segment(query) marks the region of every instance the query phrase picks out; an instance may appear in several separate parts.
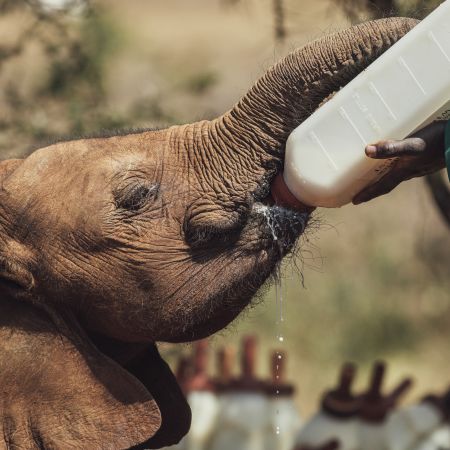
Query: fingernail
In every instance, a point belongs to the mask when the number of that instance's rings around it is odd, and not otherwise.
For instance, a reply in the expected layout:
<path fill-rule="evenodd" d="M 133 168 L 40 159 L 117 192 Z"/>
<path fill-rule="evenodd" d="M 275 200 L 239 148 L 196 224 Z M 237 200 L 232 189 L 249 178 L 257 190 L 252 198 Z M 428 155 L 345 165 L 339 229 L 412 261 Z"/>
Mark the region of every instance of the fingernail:
<path fill-rule="evenodd" d="M 367 156 L 372 157 L 376 156 L 377 154 L 377 147 L 373 145 L 368 145 L 365 150 Z"/>

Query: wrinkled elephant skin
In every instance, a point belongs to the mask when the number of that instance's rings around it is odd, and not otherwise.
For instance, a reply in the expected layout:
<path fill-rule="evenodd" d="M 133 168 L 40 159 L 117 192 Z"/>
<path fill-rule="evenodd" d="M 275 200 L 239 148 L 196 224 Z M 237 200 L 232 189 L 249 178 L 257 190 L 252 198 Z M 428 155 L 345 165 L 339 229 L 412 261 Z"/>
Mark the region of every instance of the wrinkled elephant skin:
<path fill-rule="evenodd" d="M 0 433 L 0 448 L 53 449 L 121 449 L 145 444 L 146 449 L 176 443 L 189 429 L 190 411 L 166 363 L 158 356 L 155 341 L 181 342 L 203 338 L 225 327 L 244 309 L 287 253 L 292 252 L 308 221 L 309 213 L 283 207 L 267 200 L 272 179 L 282 170 L 284 146 L 288 135 L 328 97 L 354 77 L 416 24 L 411 19 L 387 19 L 358 26 L 320 39 L 292 53 L 267 72 L 233 109 L 217 119 L 155 131 L 151 130 L 61 142 L 35 151 L 25 159 L 0 162 Z"/>

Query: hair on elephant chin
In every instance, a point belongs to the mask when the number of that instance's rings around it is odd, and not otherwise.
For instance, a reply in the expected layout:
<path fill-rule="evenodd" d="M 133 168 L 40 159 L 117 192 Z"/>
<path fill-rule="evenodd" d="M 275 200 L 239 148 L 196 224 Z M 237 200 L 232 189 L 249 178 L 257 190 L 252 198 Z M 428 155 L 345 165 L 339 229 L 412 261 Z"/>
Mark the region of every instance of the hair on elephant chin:
<path fill-rule="evenodd" d="M 304 273 L 306 268 L 316 271 L 321 271 L 323 268 L 323 258 L 321 254 L 320 247 L 315 243 L 318 238 L 318 234 L 319 230 L 330 227 L 325 222 L 322 216 L 318 212 L 314 212 L 309 216 L 305 225 L 304 231 L 301 236 L 297 239 L 293 248 L 279 265 L 277 269 L 273 274 L 274 282 L 281 283 L 281 265 L 283 262 L 284 269 L 289 271 L 300 280 L 302 287 L 306 289 L 306 279 Z"/>

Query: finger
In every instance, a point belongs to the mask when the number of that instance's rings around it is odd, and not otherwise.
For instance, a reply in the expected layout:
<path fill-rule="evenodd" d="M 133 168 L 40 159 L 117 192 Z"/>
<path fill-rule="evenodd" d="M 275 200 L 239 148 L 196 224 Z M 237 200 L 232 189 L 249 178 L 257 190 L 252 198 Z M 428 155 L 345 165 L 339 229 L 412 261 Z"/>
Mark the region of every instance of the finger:
<path fill-rule="evenodd" d="M 384 177 L 374 184 L 369 186 L 354 197 L 353 204 L 356 205 L 369 201 L 377 197 L 390 193 L 393 189 L 399 185 L 402 179 L 400 175 L 394 178 L 390 173 Z"/>
<path fill-rule="evenodd" d="M 391 140 L 381 141 L 375 144 L 369 145 L 366 148 L 366 155 L 375 159 L 385 159 L 402 156 L 416 156 L 422 154 L 426 149 L 426 142 L 422 139 L 418 137 L 414 137 L 398 141 Z"/>

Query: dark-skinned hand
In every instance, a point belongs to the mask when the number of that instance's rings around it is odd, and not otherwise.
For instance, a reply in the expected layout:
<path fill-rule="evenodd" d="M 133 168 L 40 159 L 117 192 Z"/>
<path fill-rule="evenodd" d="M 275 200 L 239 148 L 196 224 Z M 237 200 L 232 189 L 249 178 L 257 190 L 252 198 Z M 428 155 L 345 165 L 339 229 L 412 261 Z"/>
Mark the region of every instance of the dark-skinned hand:
<path fill-rule="evenodd" d="M 445 135 L 446 121 L 436 121 L 424 128 L 405 140 L 398 141 L 390 140 L 382 141 L 372 145 L 368 145 L 365 150 L 368 157 L 375 159 L 393 159 L 391 170 L 375 183 L 369 186 L 353 198 L 353 204 L 358 204 L 363 203 L 390 192 L 402 182 L 415 177 L 420 177 L 437 171 L 445 167 Z"/>

